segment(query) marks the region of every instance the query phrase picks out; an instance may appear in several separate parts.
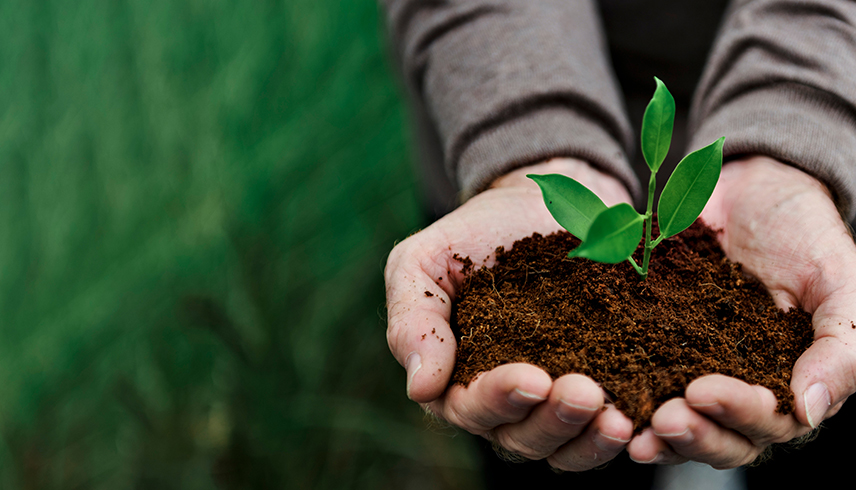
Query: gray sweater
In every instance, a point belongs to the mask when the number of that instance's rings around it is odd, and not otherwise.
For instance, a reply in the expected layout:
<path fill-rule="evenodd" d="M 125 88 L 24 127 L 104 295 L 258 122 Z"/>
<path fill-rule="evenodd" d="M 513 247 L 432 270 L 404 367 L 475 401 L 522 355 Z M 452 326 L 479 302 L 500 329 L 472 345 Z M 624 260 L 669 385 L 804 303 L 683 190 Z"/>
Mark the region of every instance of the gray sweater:
<path fill-rule="evenodd" d="M 827 184 L 843 215 L 852 220 L 856 212 L 856 3 L 843 0 L 733 0 L 726 8 L 724 0 L 497 0 L 383 0 L 398 61 L 412 98 L 429 184 L 442 194 L 443 178 L 430 170 L 443 167 L 453 187 L 464 199 L 484 189 L 493 179 L 513 169 L 557 156 L 578 157 L 619 178 L 638 200 L 641 188 L 632 167 L 637 151 L 631 120 L 638 125 L 645 100 L 654 92 L 653 75 L 663 79 L 675 95 L 679 106 L 690 106 L 685 151 L 671 151 L 673 159 L 726 135 L 725 159 L 751 154 L 767 155 L 800 168 Z"/>

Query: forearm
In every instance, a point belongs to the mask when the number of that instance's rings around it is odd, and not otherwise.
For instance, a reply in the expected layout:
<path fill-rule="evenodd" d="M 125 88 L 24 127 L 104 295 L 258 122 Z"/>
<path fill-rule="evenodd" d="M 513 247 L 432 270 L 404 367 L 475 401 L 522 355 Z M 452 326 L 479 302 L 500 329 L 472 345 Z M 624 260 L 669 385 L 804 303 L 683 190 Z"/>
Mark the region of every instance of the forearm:
<path fill-rule="evenodd" d="M 552 0 L 533 2 L 522 0 L 448 2 L 441 4 L 403 0 L 385 0 L 390 28 L 405 80 L 412 94 L 424 105 L 426 115 L 439 137 L 446 168 L 466 197 L 487 188 L 494 179 L 514 169 L 557 157 L 576 157 L 619 179 L 636 196 L 640 188 L 626 160 L 633 139 L 607 56 L 595 2 Z"/>
<path fill-rule="evenodd" d="M 829 188 L 841 213 L 849 219 L 856 217 L 856 81 L 852 75 L 856 72 L 856 5 L 846 1 L 810 0 L 799 2 L 784 2 L 780 0 L 745 0 L 732 2 L 693 102 L 690 150 L 699 147 L 712 138 L 726 135 L 725 160 L 747 155 L 765 155 L 795 166 L 816 177 Z"/>

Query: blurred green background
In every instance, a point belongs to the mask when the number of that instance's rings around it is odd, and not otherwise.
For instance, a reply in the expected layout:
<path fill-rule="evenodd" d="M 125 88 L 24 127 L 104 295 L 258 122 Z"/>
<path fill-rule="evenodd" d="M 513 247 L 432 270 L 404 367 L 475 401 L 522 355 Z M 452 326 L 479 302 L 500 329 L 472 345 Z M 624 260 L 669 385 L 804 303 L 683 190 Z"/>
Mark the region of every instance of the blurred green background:
<path fill-rule="evenodd" d="M 368 0 L 181 0 L 1 0 L 0 5 L 0 433 L 0 489 L 472 488 L 478 485 L 478 462 L 466 439 L 448 430 L 432 429 L 404 394 L 404 372 L 386 350 L 382 269 L 393 243 L 423 225 L 408 147 L 407 115 L 387 54 L 379 6 Z"/>

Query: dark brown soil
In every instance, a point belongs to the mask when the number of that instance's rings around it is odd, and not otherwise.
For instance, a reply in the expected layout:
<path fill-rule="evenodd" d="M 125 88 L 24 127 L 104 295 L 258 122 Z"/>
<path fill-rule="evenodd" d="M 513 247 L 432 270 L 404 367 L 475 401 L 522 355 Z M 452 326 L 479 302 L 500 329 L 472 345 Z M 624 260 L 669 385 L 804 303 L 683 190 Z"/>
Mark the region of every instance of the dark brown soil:
<path fill-rule="evenodd" d="M 617 408 L 633 420 L 637 431 L 648 425 L 654 410 L 667 400 L 681 396 L 689 382 L 708 373 L 720 373 L 770 388 L 779 400 L 778 411 L 792 413 L 794 404 L 789 386 L 793 364 L 812 341 L 811 317 L 807 312 L 792 310 L 786 313 L 777 308 L 762 284 L 743 275 L 740 265 L 726 259 L 712 231 L 698 220 L 689 230 L 660 244 L 653 252 L 648 280 L 642 281 L 629 264 L 601 264 L 582 259 L 567 259 L 566 254 L 580 242 L 565 231 L 545 237 L 537 234 L 516 242 L 510 251 L 497 250 L 497 265 L 475 271 L 467 259 L 469 274 L 455 302 L 453 326 L 458 344 L 457 359 L 452 382 L 466 385 L 480 373 L 506 363 L 523 362 L 540 366 L 555 379 L 567 373 L 583 373 L 601 384 Z"/>

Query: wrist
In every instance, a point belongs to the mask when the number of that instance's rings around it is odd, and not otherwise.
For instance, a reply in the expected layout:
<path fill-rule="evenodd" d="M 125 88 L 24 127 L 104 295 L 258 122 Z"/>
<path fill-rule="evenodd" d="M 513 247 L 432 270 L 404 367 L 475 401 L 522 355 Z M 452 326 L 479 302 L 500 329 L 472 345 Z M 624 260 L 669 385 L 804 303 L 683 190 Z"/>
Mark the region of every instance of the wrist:
<path fill-rule="evenodd" d="M 758 185 L 767 188 L 771 187 L 771 182 L 781 185 L 787 184 L 803 187 L 812 191 L 822 193 L 831 199 L 832 195 L 827 186 L 808 173 L 794 166 L 782 162 L 773 158 L 761 155 L 754 155 L 734 160 L 724 165 L 721 180 L 726 187 L 737 187 L 741 185 Z"/>
<path fill-rule="evenodd" d="M 599 171 L 583 160 L 571 158 L 554 158 L 549 160 L 516 169 L 492 181 L 491 188 L 517 187 L 529 189 L 541 193 L 537 184 L 526 176 L 530 174 L 561 174 L 576 180 L 588 188 L 602 199 L 608 207 L 621 202 L 632 203 L 630 193 L 618 179 L 609 174 Z"/>
<path fill-rule="evenodd" d="M 814 194 L 822 200 L 828 200 L 830 205 L 834 208 L 830 191 L 824 184 L 809 174 L 797 168 L 766 156 L 755 155 L 732 161 L 724 165 L 718 184 L 703 215 L 707 223 L 715 228 L 722 226 L 734 205 L 739 202 L 752 201 L 754 205 L 751 209 L 758 210 L 777 207 L 796 196 Z"/>

